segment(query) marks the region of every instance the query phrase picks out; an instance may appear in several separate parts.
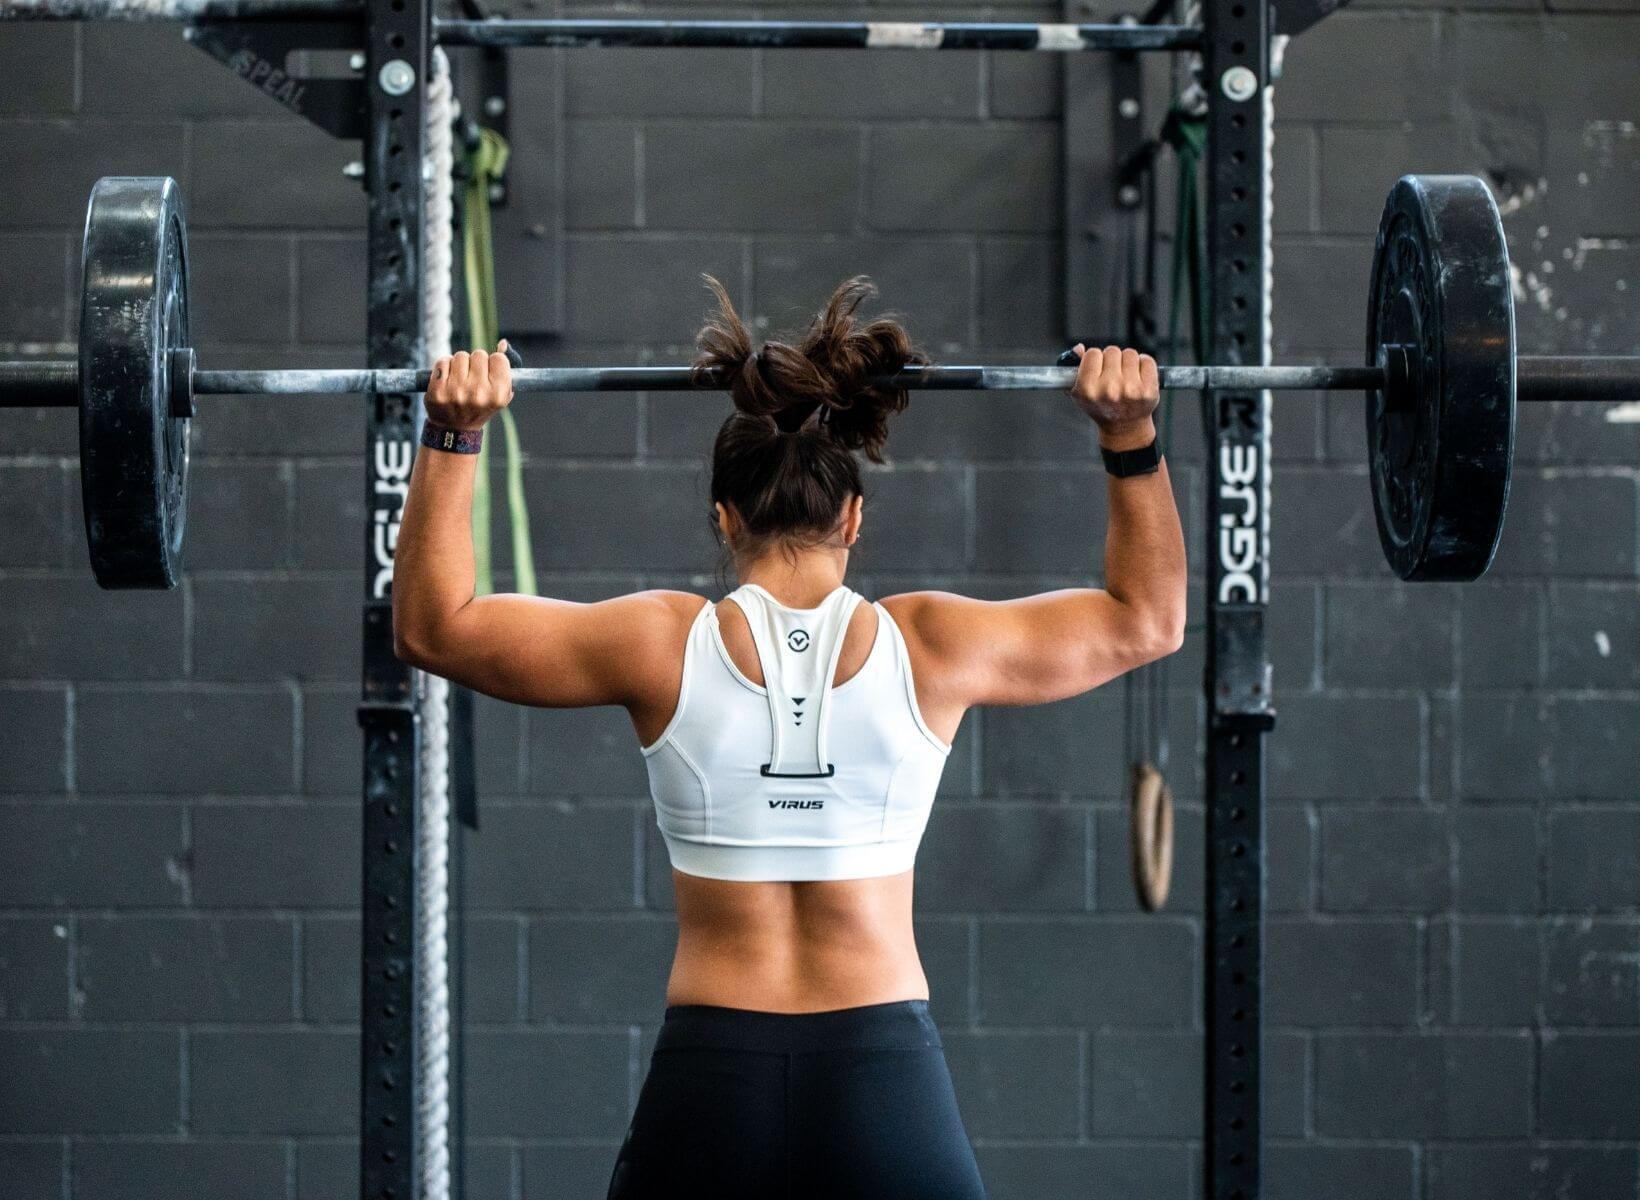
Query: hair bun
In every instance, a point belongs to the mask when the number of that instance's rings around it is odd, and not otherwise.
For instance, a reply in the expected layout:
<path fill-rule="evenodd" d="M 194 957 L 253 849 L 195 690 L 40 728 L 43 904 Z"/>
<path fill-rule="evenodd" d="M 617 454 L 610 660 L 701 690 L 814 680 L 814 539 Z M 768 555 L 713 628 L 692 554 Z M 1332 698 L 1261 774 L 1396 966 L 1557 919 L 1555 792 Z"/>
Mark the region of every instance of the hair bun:
<path fill-rule="evenodd" d="M 862 325 L 855 316 L 860 305 L 877 291 L 868 278 L 856 276 L 839 286 L 796 346 L 773 340 L 754 350 L 747 330 L 720 282 L 708 275 L 705 280 L 717 301 L 718 311 L 700 331 L 696 373 L 717 373 L 726 383 L 735 407 L 742 413 L 768 419 L 777 432 L 798 433 L 808 427 L 822 431 L 847 449 L 864 451 L 871 460 L 881 463 L 889 416 L 904 409 L 910 400 L 905 387 L 881 381 L 908 365 L 928 362 L 899 323 L 883 317 Z"/>

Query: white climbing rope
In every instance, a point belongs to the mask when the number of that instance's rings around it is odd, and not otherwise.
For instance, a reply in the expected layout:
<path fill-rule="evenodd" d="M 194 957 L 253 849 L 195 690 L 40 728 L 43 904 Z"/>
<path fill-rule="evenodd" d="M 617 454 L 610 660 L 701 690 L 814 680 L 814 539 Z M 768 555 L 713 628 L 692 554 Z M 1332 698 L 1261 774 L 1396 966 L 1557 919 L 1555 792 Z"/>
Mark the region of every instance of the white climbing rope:
<path fill-rule="evenodd" d="M 416 861 L 416 1010 L 415 1145 L 419 1173 L 415 1200 L 448 1200 L 450 1192 L 449 1118 L 450 1036 L 448 944 L 450 776 L 449 686 L 445 679 L 418 672 L 418 708 L 421 733 Z M 451 353 L 452 337 L 453 235 L 453 134 L 454 106 L 447 57 L 442 49 L 434 47 L 427 86 L 423 290 L 424 351 L 429 360 Z"/>
<path fill-rule="evenodd" d="M 1261 345 L 1261 366 L 1272 363 L 1274 275 L 1273 245 L 1274 123 L 1273 84 L 1267 84 L 1262 90 L 1262 130 L 1264 153 L 1264 169 L 1261 189 L 1263 278 L 1262 283 L 1263 315 Z M 1260 531 L 1262 578 L 1259 582 L 1260 599 L 1267 603 L 1269 592 L 1269 540 L 1271 497 L 1271 394 L 1266 390 L 1260 395 L 1264 489 L 1260 507 L 1261 527 Z"/>

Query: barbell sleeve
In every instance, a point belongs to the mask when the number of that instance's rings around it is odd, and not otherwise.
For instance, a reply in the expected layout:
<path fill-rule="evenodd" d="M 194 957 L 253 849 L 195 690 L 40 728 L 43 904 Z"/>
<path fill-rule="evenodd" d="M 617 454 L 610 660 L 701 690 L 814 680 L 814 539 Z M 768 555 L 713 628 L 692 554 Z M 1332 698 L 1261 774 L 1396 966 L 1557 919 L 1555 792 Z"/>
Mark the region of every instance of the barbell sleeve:
<path fill-rule="evenodd" d="M 1640 399 L 1640 356 L 1590 356 L 1586 357 L 1534 356 L 1518 356 L 1516 360 L 1516 382 L 1517 400 L 1525 402 L 1574 401 L 1615 403 Z"/>
<path fill-rule="evenodd" d="M 0 362 L 0 408 L 57 407 L 79 407 L 79 374 L 77 361 L 22 361 Z"/>

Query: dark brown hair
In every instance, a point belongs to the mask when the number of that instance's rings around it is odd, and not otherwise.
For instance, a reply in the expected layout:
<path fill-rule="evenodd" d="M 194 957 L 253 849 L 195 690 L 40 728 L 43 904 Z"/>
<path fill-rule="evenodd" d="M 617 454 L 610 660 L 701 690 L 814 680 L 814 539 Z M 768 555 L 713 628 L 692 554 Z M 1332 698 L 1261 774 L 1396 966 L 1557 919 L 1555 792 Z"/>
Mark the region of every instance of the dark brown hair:
<path fill-rule="evenodd" d="M 711 498 L 738 513 L 746 532 L 759 546 L 772 540 L 803 547 L 821 544 L 837 527 L 848 499 L 863 492 L 857 450 L 882 463 L 889 416 L 906 408 L 909 398 L 905 388 L 879 382 L 904 366 L 928 362 L 898 322 L 884 317 L 861 323 L 856 310 L 876 290 L 868 279 L 858 276 L 841 284 L 795 345 L 773 340 L 754 348 L 745 325 L 718 279 L 705 277 L 718 307 L 697 336 L 696 376 L 713 375 L 728 389 L 736 411 L 719 428 L 712 454 Z"/>

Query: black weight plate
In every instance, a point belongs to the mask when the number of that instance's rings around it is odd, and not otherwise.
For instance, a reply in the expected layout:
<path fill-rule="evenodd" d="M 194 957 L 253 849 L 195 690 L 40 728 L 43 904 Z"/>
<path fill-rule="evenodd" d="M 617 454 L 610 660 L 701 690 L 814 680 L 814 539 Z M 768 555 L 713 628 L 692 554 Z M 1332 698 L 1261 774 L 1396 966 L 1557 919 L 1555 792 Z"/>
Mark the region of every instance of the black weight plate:
<path fill-rule="evenodd" d="M 83 284 L 79 339 L 81 472 L 87 533 L 94 574 L 104 588 L 169 588 L 178 582 L 185 521 L 190 422 L 170 415 L 169 351 L 190 344 L 185 216 L 176 181 L 162 177 L 106 177 L 94 186 L 87 214 L 83 247 Z"/>
<path fill-rule="evenodd" d="M 1411 346 L 1411 382 L 1396 395 L 1368 392 L 1366 418 L 1372 490 L 1379 535 L 1388 562 L 1405 580 L 1471 580 L 1484 573 L 1495 553 L 1508 498 L 1515 426 L 1515 335 L 1508 256 L 1498 211 L 1484 182 L 1469 176 L 1405 176 L 1391 190 L 1378 231 L 1369 292 L 1367 347 L 1368 364 L 1377 364 L 1380 346 L 1399 343 Z"/>

